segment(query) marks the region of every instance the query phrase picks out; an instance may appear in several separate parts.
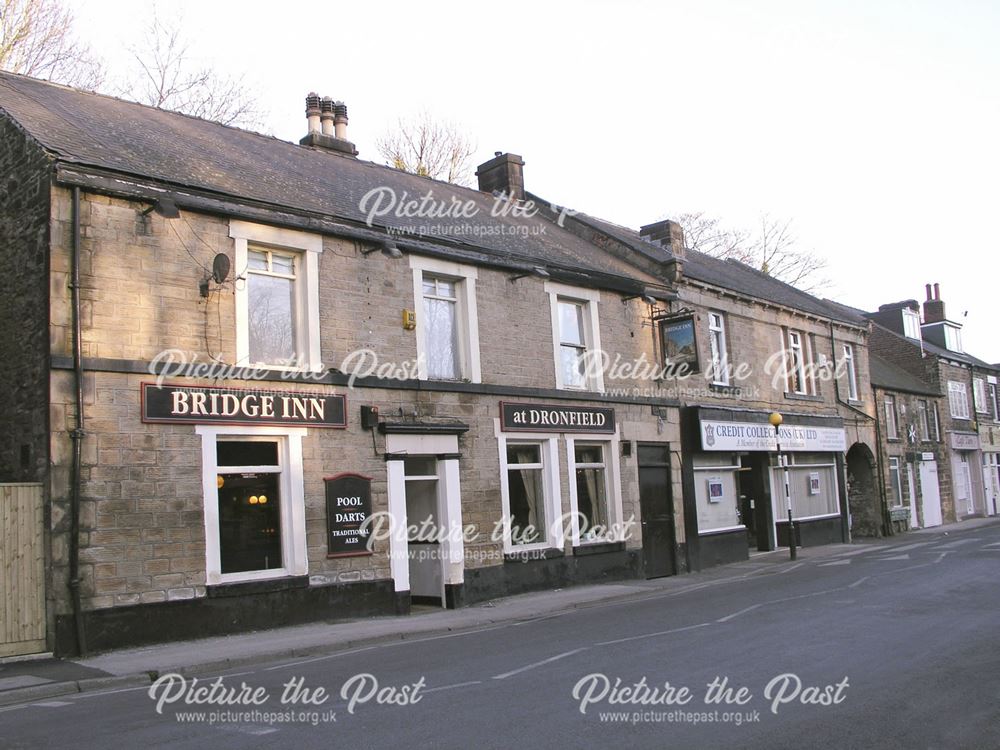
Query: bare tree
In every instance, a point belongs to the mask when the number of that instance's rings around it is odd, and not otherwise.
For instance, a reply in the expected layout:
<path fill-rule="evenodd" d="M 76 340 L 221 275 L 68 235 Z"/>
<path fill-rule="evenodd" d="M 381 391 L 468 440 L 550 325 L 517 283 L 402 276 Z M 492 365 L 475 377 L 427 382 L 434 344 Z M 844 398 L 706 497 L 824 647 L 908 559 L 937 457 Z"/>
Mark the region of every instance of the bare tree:
<path fill-rule="evenodd" d="M 821 276 L 828 262 L 813 251 L 800 248 L 793 231 L 791 220 L 777 220 L 765 214 L 761 216 L 758 231 L 750 232 L 726 227 L 719 219 L 700 212 L 681 214 L 677 220 L 684 229 L 687 247 L 718 258 L 737 260 L 802 290 L 811 293 L 820 291 L 829 284 L 829 280 Z"/>
<path fill-rule="evenodd" d="M 475 145 L 463 131 L 453 123 L 435 120 L 425 111 L 415 116 L 398 120 L 396 129 L 385 133 L 376 142 L 376 148 L 388 165 L 408 172 L 461 185 L 470 185 L 472 174 L 471 159 L 475 151 Z"/>
<path fill-rule="evenodd" d="M 73 14 L 58 0 L 0 0 L 0 69 L 92 90 L 97 88 L 104 79 L 103 66 L 86 45 L 75 39 L 72 34 Z"/>
<path fill-rule="evenodd" d="M 231 125 L 259 130 L 263 125 L 265 114 L 241 77 L 237 78 L 215 72 L 211 67 L 197 65 L 187 43 L 181 34 L 179 22 L 166 23 L 154 15 L 142 45 L 130 49 L 138 67 L 127 83 L 119 87 L 122 95 L 145 104 Z"/>

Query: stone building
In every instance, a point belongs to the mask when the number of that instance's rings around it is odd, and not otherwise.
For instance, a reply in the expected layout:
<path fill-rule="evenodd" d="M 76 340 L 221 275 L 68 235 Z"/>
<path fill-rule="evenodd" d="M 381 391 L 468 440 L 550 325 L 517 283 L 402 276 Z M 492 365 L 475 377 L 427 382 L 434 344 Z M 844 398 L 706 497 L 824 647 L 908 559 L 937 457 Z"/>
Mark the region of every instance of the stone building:
<path fill-rule="evenodd" d="M 1 237 L 11 271 L 3 277 L 0 380 L 11 397 L 0 404 L 0 481 L 40 483 L 46 516 L 40 534 L 45 563 L 43 642 L 60 654 L 330 618 L 410 611 L 412 601 L 451 607 L 517 592 L 620 578 L 670 575 L 788 544 L 787 520 L 769 415 L 778 410 L 799 543 L 847 540 L 849 519 L 875 515 L 874 418 L 868 374 L 867 329 L 832 306 L 737 263 L 686 251 L 677 224 L 659 221 L 637 232 L 567 211 L 525 191 L 523 159 L 502 152 L 478 169 L 479 191 L 434 181 L 360 160 L 347 135 L 347 107 L 330 99 L 307 97 L 307 135 L 297 144 L 9 74 L 0 74 Z"/>
<path fill-rule="evenodd" d="M 938 434 L 942 444 L 942 452 L 936 458 L 943 521 L 947 523 L 975 516 L 994 515 L 997 511 L 991 480 L 989 496 L 984 479 L 996 464 L 992 451 L 983 451 L 982 435 L 991 436 L 990 430 L 996 423 L 988 403 L 989 376 L 995 377 L 995 368 L 964 351 L 961 338 L 962 325 L 947 318 L 938 285 L 927 284 L 922 318 L 919 304 L 914 300 L 884 305 L 868 316 L 872 321 L 871 349 L 877 355 L 926 383 L 942 397 Z M 917 434 L 922 434 L 922 428 L 918 423 Z"/>

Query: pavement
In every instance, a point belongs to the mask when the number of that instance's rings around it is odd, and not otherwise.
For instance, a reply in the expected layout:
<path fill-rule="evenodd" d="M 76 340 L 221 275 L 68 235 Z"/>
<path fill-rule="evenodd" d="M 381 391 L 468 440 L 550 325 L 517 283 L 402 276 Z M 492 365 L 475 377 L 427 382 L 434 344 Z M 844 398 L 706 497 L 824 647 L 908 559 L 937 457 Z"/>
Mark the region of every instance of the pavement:
<path fill-rule="evenodd" d="M 281 659 L 325 655 L 372 644 L 415 639 L 441 634 L 487 628 L 502 623 L 529 621 L 617 600 L 627 601 L 706 588 L 762 572 L 761 567 L 773 567 L 775 572 L 801 564 L 790 562 L 787 548 L 752 555 L 750 560 L 694 573 L 652 580 L 636 580 L 543 591 L 493 600 L 456 610 L 420 608 L 410 615 L 320 623 L 113 651 L 78 659 L 56 659 L 48 655 L 0 659 L 0 707 L 67 694 L 151 684 L 162 673 L 174 672 L 189 676 Z M 829 557 L 873 544 L 892 545 L 928 535 L 948 536 L 1000 523 L 1000 518 L 972 518 L 956 523 L 880 539 L 860 539 L 850 545 L 838 544 L 798 549 L 799 560 Z"/>

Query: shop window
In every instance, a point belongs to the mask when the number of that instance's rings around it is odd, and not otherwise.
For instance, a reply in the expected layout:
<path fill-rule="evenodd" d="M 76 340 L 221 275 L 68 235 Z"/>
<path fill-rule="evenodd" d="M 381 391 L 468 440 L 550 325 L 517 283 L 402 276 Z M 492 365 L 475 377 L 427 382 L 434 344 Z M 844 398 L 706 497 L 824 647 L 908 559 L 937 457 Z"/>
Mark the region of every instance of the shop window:
<path fill-rule="evenodd" d="M 562 545 L 562 531 L 559 527 L 558 485 L 556 439 L 536 441 L 510 441 L 500 436 L 505 545 L 507 551 L 543 546 L 556 547 Z"/>
<path fill-rule="evenodd" d="M 961 382 L 948 381 L 948 394 L 951 417 L 959 419 L 969 419 L 970 416 L 966 384 Z"/>
<path fill-rule="evenodd" d="M 318 272 L 318 256 L 322 251 L 322 238 L 316 235 L 233 220 L 230 224 L 230 236 L 235 239 L 235 264 L 238 280 L 235 286 L 236 320 L 236 355 L 239 363 L 286 369 L 315 371 L 323 369 L 320 354 Z"/>
<path fill-rule="evenodd" d="M 711 369 L 712 383 L 720 385 L 728 385 L 729 379 L 724 318 L 723 314 L 710 312 L 708 316 L 709 322 L 709 333 L 711 352 Z"/>
<path fill-rule="evenodd" d="M 245 428 L 198 425 L 195 430 L 202 436 L 203 485 L 206 538 L 206 580 L 210 584 L 294 575 L 304 575 L 307 571 L 301 453 L 301 437 L 307 432 L 301 428 Z"/>
<path fill-rule="evenodd" d="M 481 382 L 481 371 L 475 284 L 477 279 L 477 270 L 470 266 L 411 255 L 410 262 L 413 271 L 414 297 L 417 308 L 416 324 L 417 368 L 420 379 L 443 380 L 466 380 L 472 382 Z"/>
<path fill-rule="evenodd" d="M 796 520 L 840 515 L 836 467 L 830 460 L 830 454 L 814 453 L 789 453 L 789 483 L 793 509 L 793 515 Z M 774 471 L 775 487 L 782 487 L 784 469 Z"/>
<path fill-rule="evenodd" d="M 556 383 L 558 388 L 599 391 L 604 389 L 598 316 L 599 294 L 594 291 L 546 282 L 546 290 L 550 296 L 551 314 L 555 360 Z"/>
<path fill-rule="evenodd" d="M 744 525 L 739 514 L 739 486 L 737 478 L 740 467 L 739 459 L 734 454 L 722 453 L 716 454 L 708 453 L 695 457 L 694 470 L 698 525 L 699 532 L 730 530 L 740 528 Z"/>

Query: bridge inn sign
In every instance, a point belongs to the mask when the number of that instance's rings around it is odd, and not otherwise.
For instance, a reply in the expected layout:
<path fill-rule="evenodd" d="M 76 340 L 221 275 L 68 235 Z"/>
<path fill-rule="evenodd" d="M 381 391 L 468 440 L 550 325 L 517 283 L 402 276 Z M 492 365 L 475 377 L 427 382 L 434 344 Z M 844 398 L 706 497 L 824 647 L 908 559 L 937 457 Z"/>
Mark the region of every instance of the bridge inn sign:
<path fill-rule="evenodd" d="M 346 398 L 341 395 L 262 389 L 198 387 L 191 386 L 144 383 L 142 387 L 142 422 L 151 423 L 279 424 L 331 428 L 346 428 Z"/>

